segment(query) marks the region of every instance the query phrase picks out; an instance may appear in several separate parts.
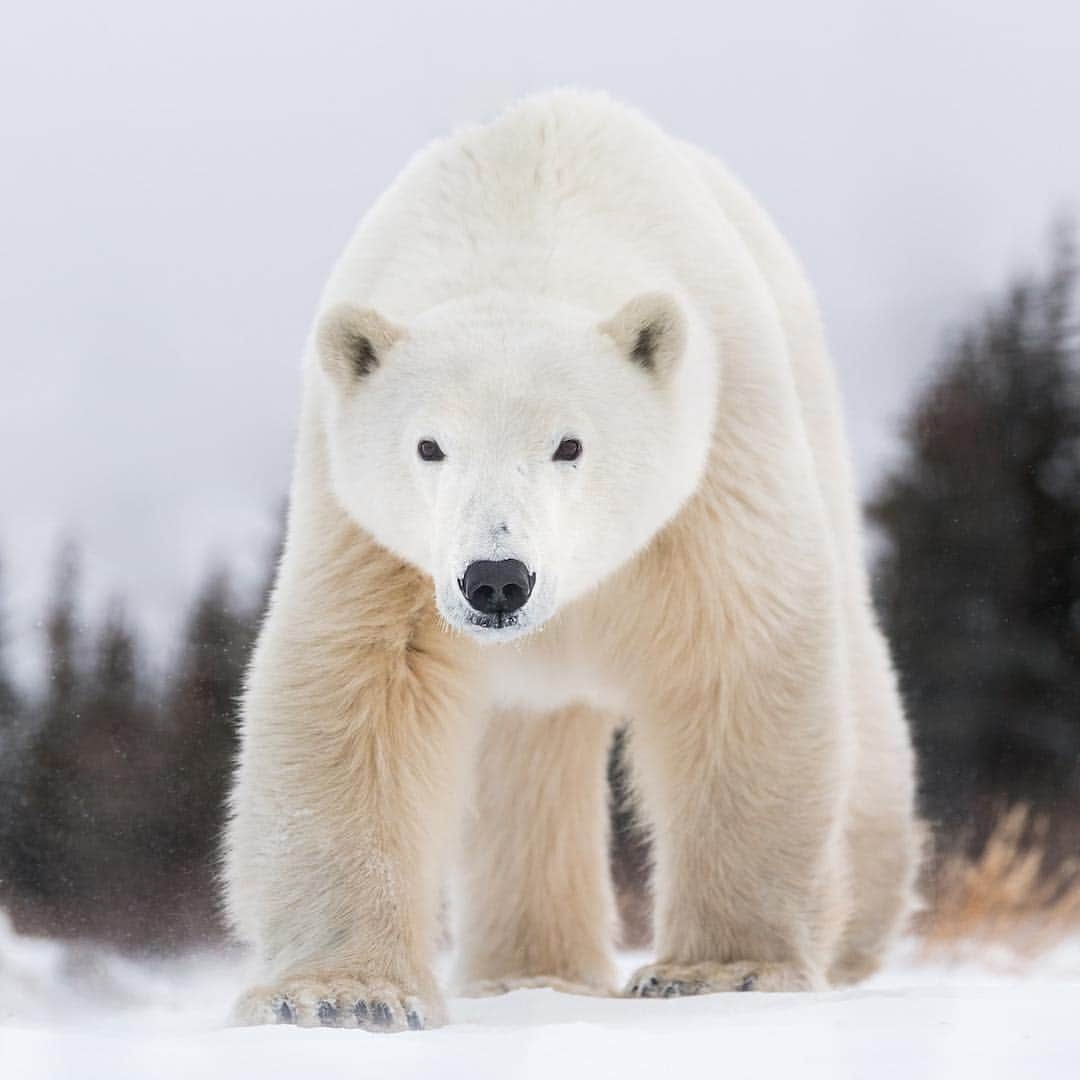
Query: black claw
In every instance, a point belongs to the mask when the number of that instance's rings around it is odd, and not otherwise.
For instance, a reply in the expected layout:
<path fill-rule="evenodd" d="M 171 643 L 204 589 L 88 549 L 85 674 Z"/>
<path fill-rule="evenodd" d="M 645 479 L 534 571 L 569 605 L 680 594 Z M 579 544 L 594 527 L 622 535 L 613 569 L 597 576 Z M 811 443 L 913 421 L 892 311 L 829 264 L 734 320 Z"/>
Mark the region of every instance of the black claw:
<path fill-rule="evenodd" d="M 635 983 L 631 988 L 630 993 L 633 996 L 639 996 L 641 987 L 639 983 Z"/>
<path fill-rule="evenodd" d="M 752 990 L 754 988 L 756 981 L 756 974 L 752 973 L 746 976 L 737 984 L 735 988 L 737 992 L 744 992 Z"/>
<path fill-rule="evenodd" d="M 318 1003 L 317 1011 L 318 1019 L 323 1026 L 331 1026 L 335 1025 L 337 1018 L 337 1009 L 334 1003 L 327 1000 L 323 1000 Z"/>
<path fill-rule="evenodd" d="M 416 1010 L 411 1009 L 406 1012 L 407 1023 L 410 1030 L 423 1030 L 423 1022 L 420 1016 Z"/>
<path fill-rule="evenodd" d="M 377 1002 L 372 1005 L 371 1012 L 372 1022 L 379 1026 L 389 1026 L 392 1018 L 389 1006 L 383 1002 Z"/>
<path fill-rule="evenodd" d="M 278 1023 L 287 1024 L 292 1024 L 295 1020 L 295 1013 L 292 1007 L 288 1001 L 283 998 L 274 1009 Z"/>
<path fill-rule="evenodd" d="M 666 998 L 680 996 L 682 992 L 681 984 L 677 982 L 671 982 L 666 985 L 663 990 L 662 996 Z"/>
<path fill-rule="evenodd" d="M 362 1000 L 358 1000 L 355 1004 L 354 1009 L 354 1014 L 359 1024 L 363 1024 L 368 1020 L 369 1014 L 369 1010 L 366 1001 Z"/>

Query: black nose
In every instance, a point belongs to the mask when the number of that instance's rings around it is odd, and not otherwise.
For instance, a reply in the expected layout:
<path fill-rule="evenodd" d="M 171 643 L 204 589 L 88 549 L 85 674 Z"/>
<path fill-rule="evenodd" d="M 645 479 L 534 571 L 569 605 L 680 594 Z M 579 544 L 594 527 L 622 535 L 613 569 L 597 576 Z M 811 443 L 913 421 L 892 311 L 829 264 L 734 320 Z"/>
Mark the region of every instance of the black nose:
<path fill-rule="evenodd" d="M 486 615 L 511 613 L 522 607 L 530 596 L 536 576 L 530 573 L 524 563 L 514 558 L 500 561 L 478 561 L 470 564 L 459 582 L 459 587 L 470 605 L 476 610 Z"/>

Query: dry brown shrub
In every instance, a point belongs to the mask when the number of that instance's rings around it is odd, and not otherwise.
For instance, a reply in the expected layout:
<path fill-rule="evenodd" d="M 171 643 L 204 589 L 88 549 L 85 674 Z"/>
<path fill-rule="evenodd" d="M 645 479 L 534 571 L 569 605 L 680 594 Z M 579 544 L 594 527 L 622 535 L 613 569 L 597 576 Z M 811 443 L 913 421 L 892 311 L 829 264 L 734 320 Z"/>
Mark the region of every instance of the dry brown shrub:
<path fill-rule="evenodd" d="M 1051 819 L 1044 814 L 1036 814 L 1026 805 L 1016 805 L 1001 814 L 977 854 L 954 852 L 931 862 L 932 868 L 924 890 L 929 904 L 915 920 L 924 958 L 941 959 L 1000 947 L 1018 964 L 1032 961 L 1080 932 L 1080 851 L 1063 846 L 1061 835 L 1054 835 Z M 1064 842 L 1074 844 L 1075 835 Z"/>

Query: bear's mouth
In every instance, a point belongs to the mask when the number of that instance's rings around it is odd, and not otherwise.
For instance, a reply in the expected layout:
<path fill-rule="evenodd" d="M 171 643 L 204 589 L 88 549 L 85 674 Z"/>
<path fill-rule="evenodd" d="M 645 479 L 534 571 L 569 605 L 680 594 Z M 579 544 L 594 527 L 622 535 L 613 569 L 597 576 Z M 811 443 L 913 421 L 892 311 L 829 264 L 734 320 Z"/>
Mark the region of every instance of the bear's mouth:
<path fill-rule="evenodd" d="M 516 626 L 518 622 L 518 613 L 497 612 L 489 614 L 484 614 L 471 612 L 466 615 L 466 621 L 471 625 L 484 629 L 501 629 Z"/>

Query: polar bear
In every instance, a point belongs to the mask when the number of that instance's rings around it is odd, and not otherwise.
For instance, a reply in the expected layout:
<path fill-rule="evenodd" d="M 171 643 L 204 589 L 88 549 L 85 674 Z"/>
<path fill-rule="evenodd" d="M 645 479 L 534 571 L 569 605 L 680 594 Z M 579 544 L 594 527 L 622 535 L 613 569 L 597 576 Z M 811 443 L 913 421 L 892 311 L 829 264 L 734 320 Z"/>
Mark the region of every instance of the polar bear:
<path fill-rule="evenodd" d="M 606 759 L 613 727 L 627 721 L 637 800 L 654 842 L 655 961 L 635 974 L 624 992 L 643 997 L 736 990 L 811 990 L 856 980 L 873 970 L 908 909 L 917 857 L 912 755 L 887 647 L 872 615 L 838 399 L 814 299 L 794 256 L 760 207 L 718 163 L 601 94 L 562 91 L 525 99 L 488 124 L 462 130 L 422 151 L 364 218 L 330 276 L 310 339 L 285 551 L 248 677 L 225 857 L 228 912 L 264 965 L 264 980 L 238 1001 L 238 1019 L 398 1030 L 441 1024 L 447 1013 L 432 967 L 445 881 L 453 879 L 459 983 L 477 993 L 539 984 L 599 994 L 613 990 L 614 907 L 607 865 Z"/>

